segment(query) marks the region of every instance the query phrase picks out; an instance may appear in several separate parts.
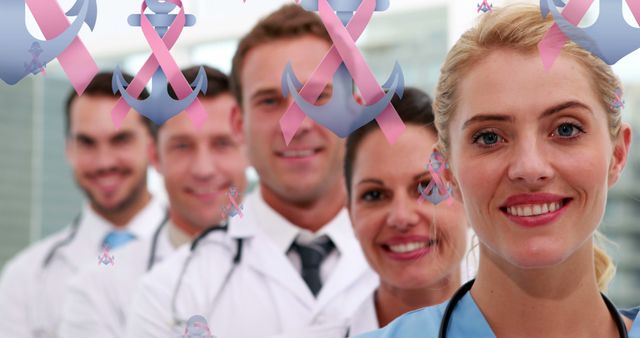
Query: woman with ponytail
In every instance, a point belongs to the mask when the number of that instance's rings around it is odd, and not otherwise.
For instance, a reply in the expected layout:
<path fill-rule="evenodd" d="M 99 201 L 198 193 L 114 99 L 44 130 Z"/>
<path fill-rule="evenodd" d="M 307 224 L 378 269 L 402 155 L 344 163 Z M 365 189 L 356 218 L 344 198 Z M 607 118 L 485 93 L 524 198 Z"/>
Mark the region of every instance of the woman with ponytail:
<path fill-rule="evenodd" d="M 572 42 L 567 43 L 551 69 L 547 72 L 543 67 L 537 46 L 553 23 L 550 17 L 542 18 L 538 6 L 517 5 L 494 10 L 481 18 L 477 26 L 465 33 L 449 52 L 442 68 L 434 105 L 435 120 L 438 131 L 438 150 L 445 156 L 448 166 L 445 176 L 454 191 L 453 196 L 463 203 L 467 219 L 479 238 L 480 261 L 476 279 L 464 285 L 448 302 L 406 314 L 380 330 L 360 336 L 364 338 L 385 337 L 585 337 L 604 338 L 640 336 L 640 321 L 633 321 L 638 310 L 622 315 L 602 293 L 615 272 L 611 259 L 593 243 L 605 209 L 608 189 L 617 182 L 626 163 L 631 137 L 630 127 L 621 121 L 621 110 L 612 104 L 620 83 L 608 65 Z"/>

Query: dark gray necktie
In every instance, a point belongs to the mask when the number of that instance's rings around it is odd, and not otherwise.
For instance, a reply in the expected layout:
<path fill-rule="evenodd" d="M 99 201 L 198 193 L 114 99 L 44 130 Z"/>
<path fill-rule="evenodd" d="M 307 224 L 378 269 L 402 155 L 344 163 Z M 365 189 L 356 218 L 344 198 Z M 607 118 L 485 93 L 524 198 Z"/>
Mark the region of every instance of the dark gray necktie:
<path fill-rule="evenodd" d="M 320 267 L 325 258 L 330 254 L 335 247 L 329 236 L 324 235 L 315 239 L 310 243 L 301 244 L 296 241 L 292 244 L 291 249 L 298 253 L 301 259 L 302 265 L 301 275 L 304 280 L 313 294 L 316 297 L 322 286 L 322 282 L 320 276 Z"/>

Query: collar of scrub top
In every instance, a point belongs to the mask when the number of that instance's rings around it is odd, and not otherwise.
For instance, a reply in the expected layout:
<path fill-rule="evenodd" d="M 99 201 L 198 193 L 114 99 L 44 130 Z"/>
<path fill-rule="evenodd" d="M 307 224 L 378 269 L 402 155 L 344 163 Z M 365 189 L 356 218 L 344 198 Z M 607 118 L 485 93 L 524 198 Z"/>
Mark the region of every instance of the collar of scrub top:
<path fill-rule="evenodd" d="M 442 318 L 439 329 L 440 333 L 439 337 L 444 337 L 444 330 L 447 337 L 465 337 L 469 336 L 480 337 L 496 337 L 474 300 L 469 291 L 473 284 L 473 280 L 463 285 L 452 297 L 450 301 L 437 306 Z M 620 337 L 638 337 L 635 335 L 628 335 L 621 317 L 618 313 L 616 318 L 614 314 L 614 319 L 620 332 Z M 614 305 L 602 294 L 604 300 L 612 315 L 617 311 Z M 447 308 L 450 302 L 458 302 L 450 304 L 454 307 L 447 324 L 445 317 Z M 456 301 L 457 295 L 462 292 L 465 294 Z M 451 320 L 454 316 L 463 319 L 457 321 Z M 629 312 L 633 313 L 633 309 Z"/>
<path fill-rule="evenodd" d="M 629 337 L 632 338 L 640 338 L 640 307 L 635 307 L 635 308 L 624 310 L 620 310 L 620 313 L 624 315 L 626 317 L 633 320 L 633 324 L 631 328 L 628 333 Z"/>
<path fill-rule="evenodd" d="M 452 320 L 448 329 L 447 336 L 452 337 L 495 337 L 495 335 L 491 329 L 484 316 L 473 299 L 473 298 L 468 291 L 460 300 L 453 311 L 452 316 L 454 318 L 463 318 L 463 320 Z M 437 306 L 437 309 L 440 315 L 443 316 L 448 302 L 447 302 Z"/>

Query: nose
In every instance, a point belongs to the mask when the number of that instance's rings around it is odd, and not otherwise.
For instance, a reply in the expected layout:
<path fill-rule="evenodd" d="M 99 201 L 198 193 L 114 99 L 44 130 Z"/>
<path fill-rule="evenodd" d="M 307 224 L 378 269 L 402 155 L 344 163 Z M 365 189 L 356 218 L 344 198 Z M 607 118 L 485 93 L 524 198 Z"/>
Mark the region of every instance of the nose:
<path fill-rule="evenodd" d="M 90 159 L 95 165 L 99 170 L 106 171 L 112 168 L 116 167 L 118 161 L 117 160 L 118 155 L 117 151 L 105 146 L 99 146 L 96 156 Z"/>
<path fill-rule="evenodd" d="M 216 169 L 215 159 L 213 155 L 204 147 L 199 147 L 196 151 L 194 159 L 191 166 L 191 172 L 194 177 L 199 180 L 207 180 L 214 176 Z"/>
<path fill-rule="evenodd" d="M 401 193 L 396 193 L 391 203 L 387 218 L 387 225 L 395 228 L 401 231 L 406 231 L 417 224 L 419 220 L 419 216 L 417 212 L 417 199 L 410 197 L 407 193 L 403 192 Z"/>
<path fill-rule="evenodd" d="M 521 183 L 534 188 L 539 187 L 547 183 L 554 176 L 554 171 L 549 161 L 549 154 L 543 150 L 539 142 L 533 138 L 528 138 L 521 141 L 520 145 L 514 148 L 514 153 L 510 162 L 508 173 L 509 179 L 515 182 Z"/>

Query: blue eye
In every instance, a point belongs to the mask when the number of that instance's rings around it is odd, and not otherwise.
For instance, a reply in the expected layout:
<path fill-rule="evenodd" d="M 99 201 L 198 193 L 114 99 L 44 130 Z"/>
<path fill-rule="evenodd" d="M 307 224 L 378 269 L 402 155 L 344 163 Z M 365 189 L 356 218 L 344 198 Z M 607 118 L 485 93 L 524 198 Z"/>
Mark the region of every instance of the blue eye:
<path fill-rule="evenodd" d="M 498 143 L 503 141 L 502 137 L 497 134 L 497 133 L 489 131 L 484 131 L 486 132 L 481 132 L 474 135 L 473 139 L 473 143 L 478 143 L 484 146 L 492 146 Z"/>
<path fill-rule="evenodd" d="M 562 138 L 573 138 L 577 136 L 578 136 L 578 134 L 583 132 L 583 130 L 578 126 L 572 123 L 563 123 L 557 127 L 553 133 Z"/>

